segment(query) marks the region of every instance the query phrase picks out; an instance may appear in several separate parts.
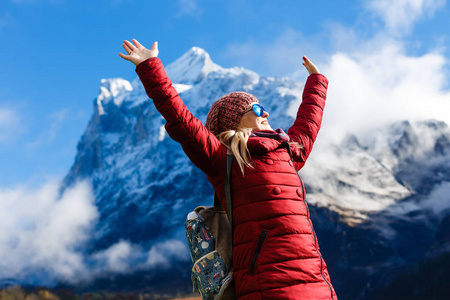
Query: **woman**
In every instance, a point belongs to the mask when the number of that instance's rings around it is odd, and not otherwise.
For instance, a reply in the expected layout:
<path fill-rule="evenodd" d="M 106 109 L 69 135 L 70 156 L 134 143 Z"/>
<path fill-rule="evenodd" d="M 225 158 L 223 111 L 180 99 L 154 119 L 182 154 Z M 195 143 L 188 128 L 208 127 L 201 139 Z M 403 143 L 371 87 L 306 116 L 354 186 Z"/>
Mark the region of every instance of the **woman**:
<path fill-rule="evenodd" d="M 125 41 L 123 46 L 128 55 L 120 53 L 121 57 L 133 63 L 148 95 L 167 122 L 165 127 L 170 137 L 181 144 L 184 151 L 193 163 L 205 173 L 224 207 L 226 207 L 224 184 L 227 151 L 231 151 L 235 157 L 231 175 L 231 182 L 233 213 L 233 265 L 236 293 L 237 298 L 241 300 L 272 299 L 337 299 L 312 226 L 306 201 L 304 185 L 297 172 L 304 164 L 311 150 L 320 127 L 326 96 L 328 81 L 305 56 L 303 64 L 310 74 L 304 88 L 303 97 L 295 122 L 286 135 L 281 129 L 272 130 L 268 121 L 268 114 L 253 95 L 243 92 L 235 92 L 224 96 L 214 103 L 208 115 L 205 126 L 190 113 L 171 84 L 159 59 L 157 43 L 153 44 L 151 49 L 146 49 L 137 40 Z"/>

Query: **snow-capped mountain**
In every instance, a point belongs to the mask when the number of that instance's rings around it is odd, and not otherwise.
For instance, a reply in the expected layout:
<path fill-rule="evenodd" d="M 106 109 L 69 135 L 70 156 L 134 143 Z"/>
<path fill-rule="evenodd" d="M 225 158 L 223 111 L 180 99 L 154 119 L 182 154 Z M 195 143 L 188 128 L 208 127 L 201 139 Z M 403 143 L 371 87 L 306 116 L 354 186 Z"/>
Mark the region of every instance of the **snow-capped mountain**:
<path fill-rule="evenodd" d="M 449 195 L 450 189 L 450 128 L 443 122 L 430 120 L 421 122 L 399 122 L 368 136 L 349 135 L 339 143 L 329 144 L 319 138 L 306 166 L 300 173 L 305 179 L 313 222 L 336 289 L 341 299 L 369 299 L 374 292 L 383 287 L 409 266 L 429 256 L 436 256 L 450 251 L 449 231 L 441 227 L 448 222 L 450 211 Z M 102 250 L 123 240 L 145 247 L 166 239 L 178 239 L 184 242 L 184 221 L 187 213 L 199 205 L 212 205 L 213 191 L 202 172 L 190 163 L 179 145 L 169 138 L 164 129 L 164 121 L 146 94 L 138 78 L 131 82 L 119 78 L 102 80 L 99 94 L 94 102 L 94 113 L 79 143 L 75 161 L 64 182 L 65 188 L 82 179 L 88 179 L 93 185 L 100 218 L 91 243 L 91 252 Z M 292 123 L 301 99 L 303 83 L 287 78 L 264 77 L 243 68 L 225 69 L 213 63 L 209 55 L 202 49 L 195 47 L 165 68 L 188 108 L 203 122 L 213 102 L 225 94 L 234 91 L 246 91 L 254 94 L 270 113 L 271 124 L 287 130 Z M 190 273 L 187 265 L 183 274 Z M 382 276 L 387 270 L 391 276 Z"/>
<path fill-rule="evenodd" d="M 443 122 L 432 120 L 412 123 L 407 121 L 395 123 L 370 135 L 358 138 L 350 134 L 338 145 L 318 144 L 314 155 L 310 159 L 308 168 L 303 169 L 304 179 L 308 186 L 313 219 L 319 237 L 326 236 L 320 240 L 325 259 L 329 255 L 333 259 L 327 263 L 337 276 L 336 285 L 342 289 L 340 297 L 346 299 L 370 299 L 400 274 L 411 271 L 411 267 L 450 252 L 450 229 L 448 225 L 450 217 L 450 128 Z M 422 281 L 423 285 L 430 284 Z"/>
<path fill-rule="evenodd" d="M 448 159 L 450 152 L 450 129 L 444 122 L 431 120 L 412 123 L 407 121 L 399 122 L 385 128 L 372 132 L 370 136 L 365 136 L 360 139 L 350 134 L 338 145 L 324 145 L 319 142 L 320 150 L 311 157 L 309 162 L 313 167 L 305 168 L 304 175 L 313 193 L 308 200 L 316 205 L 327 207 L 338 212 L 350 222 L 361 222 L 369 218 L 371 213 L 388 210 L 392 212 L 397 211 L 400 215 L 416 209 L 423 209 L 423 205 L 428 206 L 427 196 L 438 186 L 445 182 L 450 181 L 450 164 Z M 443 203 L 438 207 L 450 207 L 450 202 L 443 199 Z M 405 204 L 404 199 L 415 199 Z M 435 207 L 434 211 L 440 210 Z"/>

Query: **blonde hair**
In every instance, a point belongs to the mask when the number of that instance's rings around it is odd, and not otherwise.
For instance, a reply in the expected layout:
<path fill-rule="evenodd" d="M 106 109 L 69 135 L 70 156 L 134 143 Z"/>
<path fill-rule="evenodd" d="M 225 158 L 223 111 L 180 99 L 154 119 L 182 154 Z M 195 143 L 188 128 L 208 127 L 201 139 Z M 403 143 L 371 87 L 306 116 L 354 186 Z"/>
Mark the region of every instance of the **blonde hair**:
<path fill-rule="evenodd" d="M 251 134 L 252 130 L 251 128 L 238 127 L 236 130 L 230 130 L 222 132 L 218 136 L 219 140 L 226 148 L 232 152 L 240 168 L 243 175 L 244 175 L 244 167 L 254 168 L 253 167 L 250 161 L 250 153 L 247 146 L 247 142 Z"/>
<path fill-rule="evenodd" d="M 247 142 L 252 132 L 252 128 L 239 127 L 235 130 L 230 130 L 222 132 L 218 136 L 219 141 L 229 150 L 231 151 L 235 158 L 240 168 L 243 175 L 244 175 L 244 167 L 254 168 L 250 160 L 250 154 L 249 150 L 247 146 Z M 288 145 L 298 147 L 301 151 L 305 147 L 297 142 L 293 141 L 288 143 L 290 144 Z"/>

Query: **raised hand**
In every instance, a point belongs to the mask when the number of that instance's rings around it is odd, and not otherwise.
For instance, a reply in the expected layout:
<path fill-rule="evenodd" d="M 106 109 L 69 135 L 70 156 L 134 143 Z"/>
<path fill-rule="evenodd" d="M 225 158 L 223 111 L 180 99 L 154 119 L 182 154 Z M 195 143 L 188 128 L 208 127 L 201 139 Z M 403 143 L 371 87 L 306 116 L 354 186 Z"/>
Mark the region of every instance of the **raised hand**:
<path fill-rule="evenodd" d="M 303 56 L 304 63 L 303 64 L 308 71 L 310 75 L 313 74 L 318 74 L 320 73 L 317 67 L 305 56 Z"/>
<path fill-rule="evenodd" d="M 142 62 L 152 57 L 157 57 L 159 52 L 158 49 L 158 43 L 154 42 L 151 49 L 148 49 L 143 46 L 136 40 L 132 38 L 132 43 L 126 40 L 124 42 L 122 45 L 125 50 L 129 55 L 122 54 L 124 53 L 119 53 L 119 56 L 126 60 L 130 61 L 134 64 L 137 65 Z"/>

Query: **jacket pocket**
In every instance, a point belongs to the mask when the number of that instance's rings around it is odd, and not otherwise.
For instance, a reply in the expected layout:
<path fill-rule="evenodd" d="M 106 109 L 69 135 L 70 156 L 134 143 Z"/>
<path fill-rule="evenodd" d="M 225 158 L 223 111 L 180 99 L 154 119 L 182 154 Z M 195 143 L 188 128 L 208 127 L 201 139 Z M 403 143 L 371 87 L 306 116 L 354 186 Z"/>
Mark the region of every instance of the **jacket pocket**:
<path fill-rule="evenodd" d="M 267 235 L 267 231 L 263 230 L 262 230 L 259 237 L 256 249 L 251 262 L 250 269 L 250 274 L 253 274 L 254 272 L 255 266 L 264 241 Z"/>

